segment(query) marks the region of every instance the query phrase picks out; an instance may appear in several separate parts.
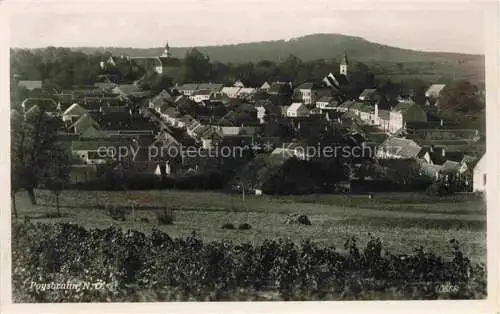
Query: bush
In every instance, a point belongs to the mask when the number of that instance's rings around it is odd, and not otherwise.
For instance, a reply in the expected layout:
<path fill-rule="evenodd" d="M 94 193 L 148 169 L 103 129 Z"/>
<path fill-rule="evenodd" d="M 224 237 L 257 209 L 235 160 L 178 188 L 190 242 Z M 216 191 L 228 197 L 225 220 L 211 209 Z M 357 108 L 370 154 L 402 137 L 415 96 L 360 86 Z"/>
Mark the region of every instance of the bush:
<path fill-rule="evenodd" d="M 231 223 L 227 223 L 223 225 L 222 228 L 223 229 L 235 229 L 235 226 Z"/>
<path fill-rule="evenodd" d="M 452 185 L 448 183 L 442 181 L 438 181 L 433 183 L 426 189 L 426 194 L 430 196 L 440 196 L 451 195 L 454 193 L 454 189 Z"/>
<path fill-rule="evenodd" d="M 15 222 L 12 227 L 12 268 L 13 302 L 75 302 L 190 301 L 269 300 L 322 300 L 425 299 L 480 299 L 486 296 L 486 271 L 483 264 L 473 265 L 460 249 L 459 243 L 454 240 L 450 241 L 452 257 L 446 259 L 420 247 L 411 254 L 391 254 L 383 251 L 383 245 L 379 239 L 372 238 L 365 247 L 359 247 L 355 238 L 348 239 L 342 253 L 331 247 L 320 247 L 310 241 L 305 241 L 299 245 L 287 240 L 265 240 L 262 244 L 221 242 L 203 242 L 193 233 L 190 237 L 173 239 L 161 231 L 154 230 L 148 235 L 135 231 L 123 232 L 121 228 L 114 227 L 88 230 L 73 224 L 36 224 Z M 25 284 L 35 279 L 40 283 L 63 282 L 100 282 L 104 289 L 67 290 L 32 288 Z"/>
<path fill-rule="evenodd" d="M 149 223 L 149 219 L 147 217 L 143 217 L 139 220 L 144 223 Z"/>
<path fill-rule="evenodd" d="M 240 224 L 238 227 L 239 230 L 246 230 L 251 229 L 251 225 L 250 225 L 247 223 L 242 223 L 244 224 Z"/>
<path fill-rule="evenodd" d="M 173 224 L 174 220 L 173 210 L 166 210 L 166 209 L 159 213 L 157 213 L 157 218 L 158 224 L 163 225 L 168 225 Z"/>
<path fill-rule="evenodd" d="M 108 215 L 114 220 L 122 221 L 126 221 L 127 219 L 128 211 L 129 211 L 126 207 L 118 206 L 110 206 L 112 207 L 108 207 Z"/>
<path fill-rule="evenodd" d="M 311 223 L 308 217 L 309 216 L 298 214 L 289 214 L 286 218 L 284 222 L 284 224 L 296 224 L 307 225 L 311 225 Z"/>

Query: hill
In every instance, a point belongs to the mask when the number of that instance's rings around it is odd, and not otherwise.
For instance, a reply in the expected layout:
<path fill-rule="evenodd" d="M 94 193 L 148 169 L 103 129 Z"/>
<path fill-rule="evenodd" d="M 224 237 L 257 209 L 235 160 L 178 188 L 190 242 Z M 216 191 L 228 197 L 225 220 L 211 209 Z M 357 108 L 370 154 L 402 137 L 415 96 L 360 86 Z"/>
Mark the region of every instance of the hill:
<path fill-rule="evenodd" d="M 261 60 L 267 60 L 278 62 L 292 54 L 305 61 L 320 59 L 334 59 L 339 60 L 343 53 L 347 51 L 349 59 L 355 62 L 362 62 L 368 65 L 379 65 L 383 67 L 387 65 L 401 63 L 406 69 L 400 73 L 391 73 L 391 75 L 408 75 L 412 71 L 416 74 L 439 78 L 442 74 L 450 77 L 468 79 L 472 81 L 484 81 L 484 55 L 478 55 L 442 52 L 427 52 L 398 48 L 371 42 L 363 38 L 336 34 L 313 34 L 288 40 L 280 40 L 215 46 L 195 47 L 200 51 L 208 55 L 211 60 L 226 63 L 234 63 L 257 62 Z M 77 47 L 76 50 L 88 53 L 99 51 L 106 51 L 116 55 L 143 56 L 159 56 L 164 48 L 96 47 Z M 173 56 L 182 58 L 191 47 L 172 47 Z"/>

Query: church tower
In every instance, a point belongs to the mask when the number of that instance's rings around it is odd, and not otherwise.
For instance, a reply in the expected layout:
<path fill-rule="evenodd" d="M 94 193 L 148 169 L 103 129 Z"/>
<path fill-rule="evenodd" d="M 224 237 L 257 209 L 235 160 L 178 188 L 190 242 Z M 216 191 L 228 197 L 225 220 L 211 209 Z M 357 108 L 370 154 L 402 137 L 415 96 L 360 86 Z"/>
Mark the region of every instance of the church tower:
<path fill-rule="evenodd" d="M 347 53 L 345 50 L 344 55 L 340 63 L 340 71 L 339 69 L 340 74 L 347 76 L 348 74 L 348 64 Z"/>
<path fill-rule="evenodd" d="M 171 53 L 170 48 L 168 42 L 167 42 L 165 46 L 163 54 L 162 53 L 161 57 L 165 57 L 167 58 L 171 57 Z"/>

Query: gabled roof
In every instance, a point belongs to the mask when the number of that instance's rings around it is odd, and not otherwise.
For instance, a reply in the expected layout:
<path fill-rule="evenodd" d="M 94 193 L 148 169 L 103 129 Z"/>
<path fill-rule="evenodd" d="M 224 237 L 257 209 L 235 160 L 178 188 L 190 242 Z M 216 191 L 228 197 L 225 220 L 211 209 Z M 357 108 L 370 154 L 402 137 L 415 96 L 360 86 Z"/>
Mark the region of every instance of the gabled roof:
<path fill-rule="evenodd" d="M 85 114 L 89 112 L 88 111 L 77 103 L 74 103 L 68 108 L 64 111 L 63 115 L 80 116 L 81 116 Z"/>
<path fill-rule="evenodd" d="M 366 89 L 359 95 L 359 99 L 365 98 L 367 99 L 371 99 L 377 94 L 377 90 L 375 89 Z"/>
<path fill-rule="evenodd" d="M 117 85 L 113 90 L 126 94 L 132 94 L 136 93 L 141 92 L 141 90 L 137 85 L 133 84 L 119 84 L 121 85 Z"/>
<path fill-rule="evenodd" d="M 197 90 L 199 85 L 200 84 L 191 83 L 186 83 L 176 88 L 180 91 L 182 91 Z"/>
<path fill-rule="evenodd" d="M 168 107 L 163 111 L 162 112 L 166 115 L 167 115 L 172 118 L 177 118 L 181 116 L 179 112 L 176 108 L 172 107 Z"/>
<path fill-rule="evenodd" d="M 202 90 L 203 89 L 204 89 L 212 91 L 218 91 L 222 89 L 223 88 L 223 84 L 215 83 L 201 83 L 200 85 L 199 83 L 198 89 Z"/>
<path fill-rule="evenodd" d="M 208 89 L 202 89 L 195 91 L 193 94 L 193 96 L 199 95 L 202 96 L 208 96 L 212 94 L 212 91 Z"/>
<path fill-rule="evenodd" d="M 399 112 L 404 112 L 415 106 L 419 106 L 416 103 L 412 102 L 401 102 L 392 109 L 392 111 L 396 112 L 401 111 Z"/>
<path fill-rule="evenodd" d="M 352 101 L 348 100 L 350 101 L 346 101 L 339 105 L 340 108 L 345 108 L 347 109 L 351 107 L 355 102 L 356 101 Z"/>
<path fill-rule="evenodd" d="M 245 88 L 246 87 L 242 88 L 241 88 L 238 93 L 239 95 L 244 94 L 252 94 L 256 92 L 256 89 L 254 88 L 249 88 L 251 87 Z"/>
<path fill-rule="evenodd" d="M 434 97 L 439 96 L 439 94 L 446 85 L 444 84 L 432 84 L 425 93 L 426 97 Z"/>
<path fill-rule="evenodd" d="M 287 111 L 295 111 L 299 109 L 300 107 L 304 106 L 304 104 L 300 102 L 294 102 L 296 103 L 292 103 L 287 109 Z"/>
<path fill-rule="evenodd" d="M 460 167 L 460 163 L 458 162 L 448 160 L 446 161 L 445 161 L 441 168 L 441 172 L 450 173 L 455 173 L 459 171 Z"/>
<path fill-rule="evenodd" d="M 417 143 L 412 140 L 396 137 L 389 137 L 380 145 L 379 149 L 392 155 L 397 156 L 401 158 L 410 159 L 417 158 L 422 148 Z"/>
<path fill-rule="evenodd" d="M 300 89 L 313 89 L 314 87 L 314 83 L 310 82 L 306 82 L 302 84 L 297 88 Z"/>
<path fill-rule="evenodd" d="M 26 98 L 22 103 L 21 105 L 24 109 L 26 112 L 36 105 L 38 108 L 47 112 L 55 112 L 59 109 L 59 105 L 53 99 L 49 98 Z"/>
<path fill-rule="evenodd" d="M 82 115 L 78 120 L 73 123 L 70 127 L 71 128 L 75 127 L 82 131 L 86 130 L 88 127 L 93 126 L 98 126 L 97 122 L 91 118 L 90 114 L 89 113 L 85 113 L 87 114 Z"/>
<path fill-rule="evenodd" d="M 325 96 L 321 97 L 318 101 L 317 99 L 317 102 L 325 102 L 330 103 L 335 101 L 335 98 L 330 96 Z"/>

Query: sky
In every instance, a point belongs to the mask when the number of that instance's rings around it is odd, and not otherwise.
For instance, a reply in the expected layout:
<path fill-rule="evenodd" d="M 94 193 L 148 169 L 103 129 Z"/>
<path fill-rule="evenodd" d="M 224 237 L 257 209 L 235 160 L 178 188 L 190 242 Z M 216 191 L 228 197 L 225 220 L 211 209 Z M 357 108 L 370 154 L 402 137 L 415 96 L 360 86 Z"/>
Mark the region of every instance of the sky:
<path fill-rule="evenodd" d="M 380 2 L 317 0 L 237 0 L 188 0 L 168 1 L 152 0 L 132 1 L 98 0 L 76 1 L 64 0 L 7 1 L 10 19 L 10 36 L 11 48 L 32 48 L 49 46 L 113 46 L 147 48 L 163 46 L 167 40 L 171 47 L 202 46 L 285 39 L 316 33 L 335 33 L 362 37 L 370 41 L 397 47 L 427 51 L 442 51 L 484 54 L 484 10 L 489 8 L 479 2 L 458 2 L 460 3 L 399 0 L 395 2 Z"/>

